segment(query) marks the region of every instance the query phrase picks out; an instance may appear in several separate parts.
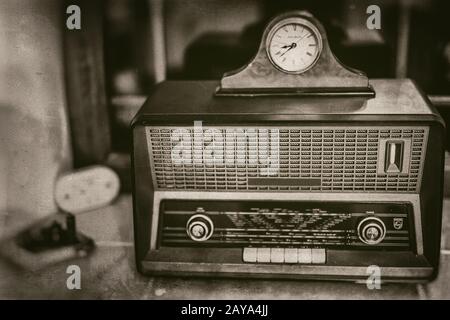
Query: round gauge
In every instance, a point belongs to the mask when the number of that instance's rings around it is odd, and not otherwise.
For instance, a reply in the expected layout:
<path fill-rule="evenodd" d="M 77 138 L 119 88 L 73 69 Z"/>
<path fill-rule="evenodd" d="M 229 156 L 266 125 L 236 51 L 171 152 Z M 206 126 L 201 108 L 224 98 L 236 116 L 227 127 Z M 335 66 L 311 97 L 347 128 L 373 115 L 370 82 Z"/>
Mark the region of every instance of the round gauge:
<path fill-rule="evenodd" d="M 312 23 L 302 18 L 292 18 L 280 22 L 272 28 L 268 36 L 268 41 L 266 45 L 268 56 L 273 65 L 280 70 L 289 73 L 302 73 L 309 69 L 315 64 L 319 57 L 322 49 L 322 39 L 319 31 Z"/>

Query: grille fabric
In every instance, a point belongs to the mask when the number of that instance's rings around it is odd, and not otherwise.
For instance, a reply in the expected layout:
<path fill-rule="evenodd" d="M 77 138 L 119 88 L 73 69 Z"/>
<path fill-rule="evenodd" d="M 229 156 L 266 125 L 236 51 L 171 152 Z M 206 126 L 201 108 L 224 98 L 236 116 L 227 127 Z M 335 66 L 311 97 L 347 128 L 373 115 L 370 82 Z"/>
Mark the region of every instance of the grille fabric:
<path fill-rule="evenodd" d="M 257 191 L 318 192 L 362 192 L 366 191 L 385 192 L 415 192 L 419 190 L 428 132 L 427 127 L 355 127 L 351 126 L 309 127 L 305 126 L 279 127 L 258 126 L 246 127 L 219 126 L 188 127 L 161 127 L 146 127 L 152 172 L 155 187 L 160 190 Z M 410 146 L 408 167 L 405 173 L 385 173 L 379 171 L 379 162 L 385 160 L 379 145 L 387 140 L 407 141 Z M 174 157 L 174 150 L 185 151 L 178 155 L 188 155 L 187 159 Z M 208 146 L 219 152 L 204 153 Z M 242 132 L 246 135 L 243 139 Z"/>

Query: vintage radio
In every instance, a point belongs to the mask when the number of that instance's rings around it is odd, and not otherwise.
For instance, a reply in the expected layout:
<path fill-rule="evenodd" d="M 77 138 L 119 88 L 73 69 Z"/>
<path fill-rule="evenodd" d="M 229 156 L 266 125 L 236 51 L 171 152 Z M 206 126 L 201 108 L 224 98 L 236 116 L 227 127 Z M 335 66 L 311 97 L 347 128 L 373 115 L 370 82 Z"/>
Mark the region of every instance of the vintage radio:
<path fill-rule="evenodd" d="M 224 75 L 221 81 L 167 81 L 158 85 L 132 122 L 133 136 L 134 217 L 136 260 L 139 271 L 145 274 L 324 279 L 361 281 L 368 278 L 368 266 L 379 266 L 382 281 L 426 281 L 436 276 L 439 261 L 442 206 L 444 124 L 442 119 L 411 80 L 368 80 L 364 74 L 341 65 L 331 52 L 324 29 L 316 19 L 306 12 L 291 12 L 277 17 L 269 23 L 263 35 L 260 47 L 253 61 L 240 70 Z"/>

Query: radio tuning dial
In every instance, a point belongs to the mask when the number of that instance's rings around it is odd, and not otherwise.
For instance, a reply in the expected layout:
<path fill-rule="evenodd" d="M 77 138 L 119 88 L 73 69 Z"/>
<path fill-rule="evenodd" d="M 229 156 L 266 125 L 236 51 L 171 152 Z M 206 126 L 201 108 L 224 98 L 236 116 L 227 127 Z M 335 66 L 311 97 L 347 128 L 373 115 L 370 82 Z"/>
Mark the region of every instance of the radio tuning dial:
<path fill-rule="evenodd" d="M 385 238 L 386 232 L 386 227 L 383 221 L 376 217 L 367 217 L 362 220 L 358 225 L 357 230 L 359 239 L 365 244 L 374 245 L 379 243 Z"/>
<path fill-rule="evenodd" d="M 201 213 L 191 216 L 187 223 L 186 227 L 186 231 L 189 237 L 194 241 L 205 241 L 209 239 L 212 235 L 214 230 L 214 226 L 212 221 L 209 217 Z M 204 212 L 204 210 L 198 211 L 196 212 Z"/>

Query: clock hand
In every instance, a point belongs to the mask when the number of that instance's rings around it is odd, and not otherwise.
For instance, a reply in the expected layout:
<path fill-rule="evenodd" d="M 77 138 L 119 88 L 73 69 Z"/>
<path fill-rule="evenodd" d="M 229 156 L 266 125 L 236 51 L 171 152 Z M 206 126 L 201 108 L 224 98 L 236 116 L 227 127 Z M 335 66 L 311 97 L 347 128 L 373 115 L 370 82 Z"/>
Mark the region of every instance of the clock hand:
<path fill-rule="evenodd" d="M 291 49 L 293 44 L 289 44 L 291 45 L 285 45 L 280 48 L 282 49 Z"/>
<path fill-rule="evenodd" d="M 292 49 L 292 47 L 291 47 L 288 49 L 279 56 L 281 57 L 286 54 L 286 53 Z"/>
<path fill-rule="evenodd" d="M 297 44 L 306 37 L 310 35 L 306 35 L 296 41 L 295 44 Z"/>
<path fill-rule="evenodd" d="M 284 52 L 282 52 L 284 53 L 279 56 L 281 57 L 285 54 L 290 50 L 297 47 L 297 45 L 300 41 L 306 37 L 307 36 L 304 36 L 298 40 L 297 41 L 292 43 L 292 44 L 288 46 L 286 45 L 281 48 L 289 48 Z"/>
<path fill-rule="evenodd" d="M 292 43 L 292 44 L 288 46 L 286 45 L 281 48 L 286 48 L 288 49 L 279 56 L 281 57 L 285 54 L 290 50 L 296 47 L 297 46 L 296 43 Z"/>
<path fill-rule="evenodd" d="M 303 37 L 299 39 L 294 43 L 298 44 L 298 42 L 299 42 L 307 36 L 303 36 Z"/>

